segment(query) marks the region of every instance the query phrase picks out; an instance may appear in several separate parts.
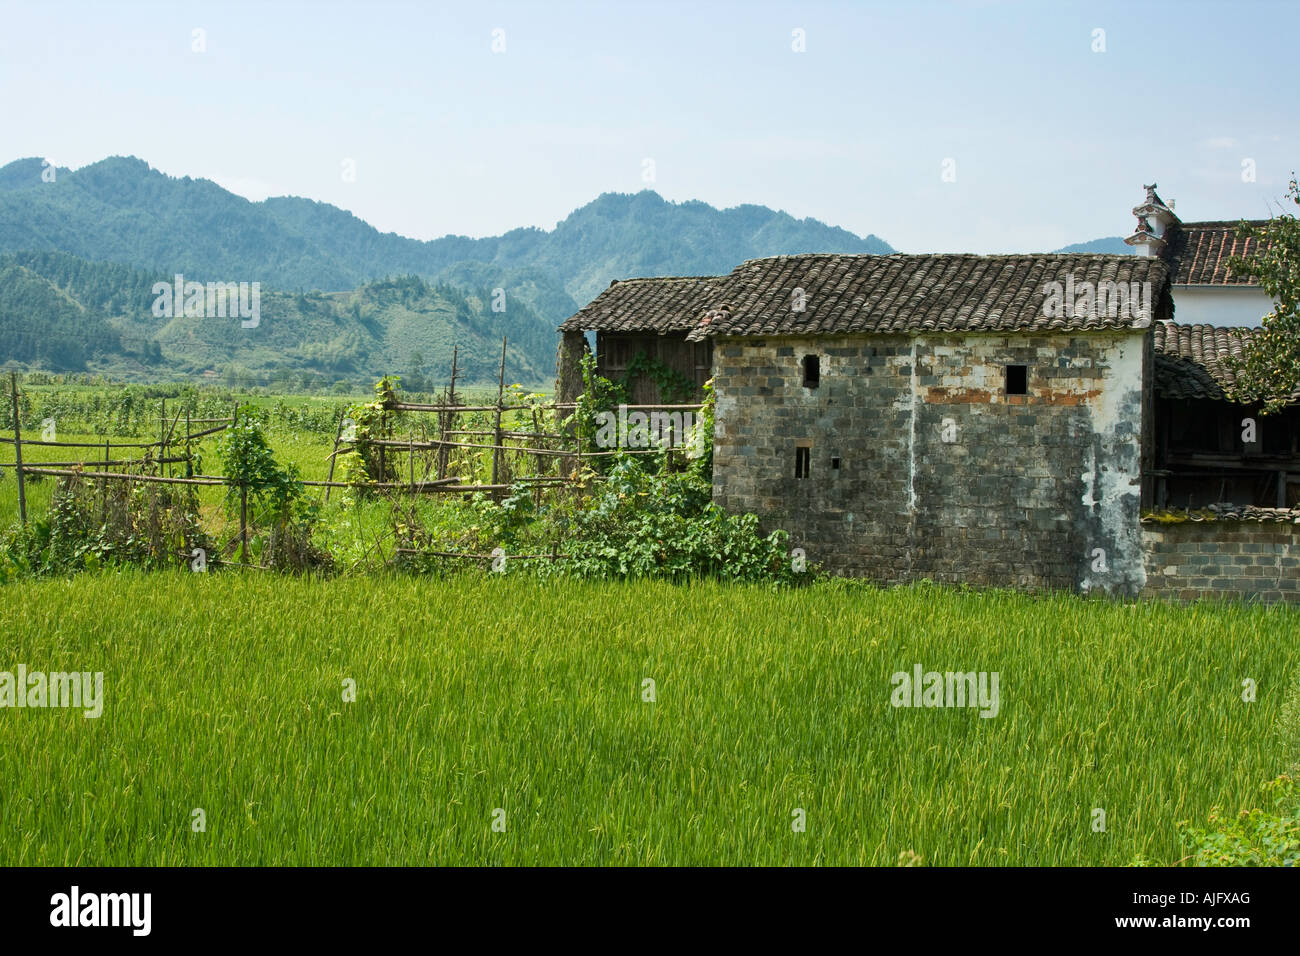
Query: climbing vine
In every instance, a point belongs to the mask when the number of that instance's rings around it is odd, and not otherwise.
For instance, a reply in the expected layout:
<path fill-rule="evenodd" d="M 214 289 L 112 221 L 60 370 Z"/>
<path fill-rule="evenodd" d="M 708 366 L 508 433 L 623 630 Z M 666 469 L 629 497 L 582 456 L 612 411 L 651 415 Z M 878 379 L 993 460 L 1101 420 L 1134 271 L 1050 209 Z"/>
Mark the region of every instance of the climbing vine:
<path fill-rule="evenodd" d="M 392 480 L 394 473 L 386 447 L 372 443 L 392 436 L 394 414 L 389 409 L 399 398 L 400 376 L 384 376 L 374 386 L 375 399 L 370 402 L 354 404 L 348 407 L 345 420 L 349 425 L 344 436 L 351 445 L 350 451 L 339 455 L 342 479 L 355 485 L 352 490 L 366 496 L 365 485 Z"/>
<path fill-rule="evenodd" d="M 622 388 L 624 395 L 630 394 L 631 385 L 638 375 L 644 375 L 654 381 L 658 387 L 661 401 L 668 403 L 688 403 L 694 398 L 696 387 L 694 382 L 659 359 L 650 357 L 642 349 L 629 361 L 624 374 L 616 383 Z"/>

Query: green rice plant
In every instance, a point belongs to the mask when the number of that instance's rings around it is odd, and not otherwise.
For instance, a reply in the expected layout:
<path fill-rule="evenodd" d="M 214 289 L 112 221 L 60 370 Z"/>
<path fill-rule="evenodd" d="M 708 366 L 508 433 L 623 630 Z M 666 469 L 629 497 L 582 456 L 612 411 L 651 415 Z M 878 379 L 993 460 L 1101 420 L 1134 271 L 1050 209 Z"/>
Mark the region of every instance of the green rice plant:
<path fill-rule="evenodd" d="M 95 720 L 69 709 L 0 709 L 0 865 L 504 864 L 1107 865 L 1191 858 L 1196 848 L 1178 821 L 1207 819 L 1213 807 L 1252 807 L 1259 783 L 1284 772 L 1291 758 L 1276 737 L 1284 699 L 1300 673 L 1294 609 L 1224 604 L 1125 604 L 1072 596 L 956 591 L 925 585 L 887 590 L 837 580 L 794 589 L 714 583 L 588 582 L 473 573 L 434 578 L 376 574 L 322 578 L 180 572 L 106 573 L 7 585 L 0 602 L 1 670 L 103 672 L 104 712 Z M 991 718 L 970 707 L 895 707 L 894 680 L 916 668 L 999 674 L 1000 706 Z M 1243 700 L 1244 679 L 1258 692 Z"/>

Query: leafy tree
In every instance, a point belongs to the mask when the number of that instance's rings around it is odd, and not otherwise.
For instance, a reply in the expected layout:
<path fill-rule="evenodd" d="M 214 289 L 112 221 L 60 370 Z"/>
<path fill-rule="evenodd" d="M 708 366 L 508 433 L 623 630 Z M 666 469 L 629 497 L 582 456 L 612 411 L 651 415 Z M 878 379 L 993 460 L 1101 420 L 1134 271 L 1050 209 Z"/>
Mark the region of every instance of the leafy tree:
<path fill-rule="evenodd" d="M 268 442 L 261 413 L 252 405 L 240 406 L 238 422 L 223 432 L 218 442 L 218 452 L 230 482 L 228 501 L 233 504 L 241 490 L 246 491 L 252 500 L 270 505 L 277 514 L 281 514 L 298 502 L 301 492 L 296 465 L 279 465 Z"/>
<path fill-rule="evenodd" d="M 236 501 L 245 500 L 252 508 L 250 528 L 263 530 L 256 542 L 266 566 L 300 570 L 329 567 L 331 557 L 312 542 L 312 530 L 318 517 L 319 506 L 305 494 L 296 465 L 277 462 L 266 435 L 265 413 L 250 404 L 239 408 L 239 421 L 223 433 L 218 443 L 218 453 L 230 482 L 226 504 L 233 510 Z M 243 556 L 247 561 L 248 551 L 245 545 Z"/>
<path fill-rule="evenodd" d="M 409 370 L 407 377 L 407 384 L 410 390 L 418 392 L 427 390 L 427 382 L 425 374 L 426 363 L 423 354 L 418 350 L 413 350 L 408 361 Z"/>
<path fill-rule="evenodd" d="M 1230 268 L 1235 275 L 1253 277 L 1273 299 L 1276 308 L 1262 319 L 1262 328 L 1254 334 L 1240 357 L 1230 356 L 1226 362 L 1237 378 L 1229 396 L 1238 402 L 1262 404 L 1265 413 L 1275 412 L 1285 405 L 1300 386 L 1300 241 L 1300 223 L 1294 214 L 1283 214 L 1256 228 L 1242 222 L 1238 234 L 1243 238 L 1253 238 L 1258 244 L 1256 251 L 1245 257 L 1235 256 L 1230 259 Z M 1293 173 L 1287 193 L 1288 199 L 1300 206 L 1300 184 Z"/>

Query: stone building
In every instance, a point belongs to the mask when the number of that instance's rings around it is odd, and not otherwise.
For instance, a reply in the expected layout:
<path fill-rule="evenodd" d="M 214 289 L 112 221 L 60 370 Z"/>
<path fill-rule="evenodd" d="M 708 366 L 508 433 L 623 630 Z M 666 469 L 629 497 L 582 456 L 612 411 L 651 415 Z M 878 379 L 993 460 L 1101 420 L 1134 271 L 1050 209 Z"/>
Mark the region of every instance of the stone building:
<path fill-rule="evenodd" d="M 629 397 L 633 404 L 650 404 L 676 397 L 698 400 L 701 388 L 712 375 L 712 342 L 706 338 L 687 341 L 687 333 L 697 328 L 697 313 L 703 303 L 714 301 L 721 292 L 722 279 L 707 277 L 671 277 L 617 281 L 559 328 L 562 336 L 557 373 L 557 393 L 562 401 L 569 401 L 581 391 L 582 383 L 578 361 L 587 346 L 585 333 L 594 332 L 598 374 L 613 380 L 629 378 Z M 638 355 L 642 364 L 653 361 L 676 373 L 693 386 L 688 396 L 662 396 L 653 376 L 634 373 Z"/>
<path fill-rule="evenodd" d="M 595 332 L 598 370 L 613 375 L 635 348 L 646 348 L 704 381 L 708 359 L 716 395 L 713 499 L 727 510 L 757 513 L 764 529 L 783 528 L 810 559 L 835 572 L 895 582 L 925 578 L 948 582 L 1108 593 L 1254 593 L 1243 574 L 1200 575 L 1193 586 L 1162 554 L 1182 555 L 1182 538 L 1168 546 L 1171 507 L 1199 510 L 1235 501 L 1218 533 L 1235 520 L 1272 521 L 1289 529 L 1274 535 L 1280 580 L 1297 518 L 1287 507 L 1291 474 L 1300 472 L 1293 413 L 1261 421 L 1259 443 L 1233 444 L 1230 426 L 1250 412 L 1226 400 L 1224 359 L 1250 332 L 1173 324 L 1177 286 L 1220 271 L 1224 242 L 1214 263 L 1202 241 L 1225 232 L 1181 223 L 1150 187 L 1138 214 L 1135 255 L 800 255 L 751 260 L 722 277 L 619 281 L 562 326 L 560 398 L 575 394 L 574 365 L 589 332 Z M 634 402 L 663 401 L 653 388 L 641 388 Z M 1199 250 L 1192 266 L 1172 250 Z M 1165 508 L 1159 529 L 1150 525 L 1150 512 Z"/>

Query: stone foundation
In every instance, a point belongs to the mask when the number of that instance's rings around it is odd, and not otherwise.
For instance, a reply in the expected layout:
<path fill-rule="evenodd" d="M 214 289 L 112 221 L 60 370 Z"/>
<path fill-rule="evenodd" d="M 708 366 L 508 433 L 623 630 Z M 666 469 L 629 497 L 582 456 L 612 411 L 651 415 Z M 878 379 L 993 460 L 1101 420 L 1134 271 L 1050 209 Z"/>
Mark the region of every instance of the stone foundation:
<path fill-rule="evenodd" d="M 1142 596 L 1192 600 L 1202 598 L 1250 599 L 1266 602 L 1300 602 L 1300 526 L 1284 522 L 1263 522 L 1224 519 L 1204 521 L 1187 520 L 1173 523 L 1143 521 L 1142 536 L 1146 562 L 1146 584 Z"/>

